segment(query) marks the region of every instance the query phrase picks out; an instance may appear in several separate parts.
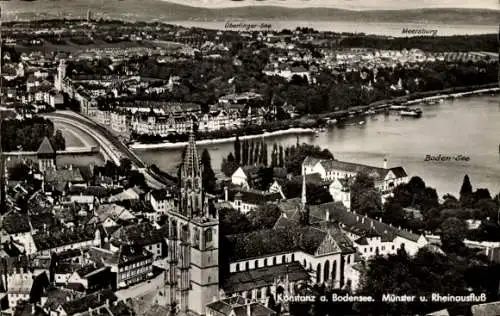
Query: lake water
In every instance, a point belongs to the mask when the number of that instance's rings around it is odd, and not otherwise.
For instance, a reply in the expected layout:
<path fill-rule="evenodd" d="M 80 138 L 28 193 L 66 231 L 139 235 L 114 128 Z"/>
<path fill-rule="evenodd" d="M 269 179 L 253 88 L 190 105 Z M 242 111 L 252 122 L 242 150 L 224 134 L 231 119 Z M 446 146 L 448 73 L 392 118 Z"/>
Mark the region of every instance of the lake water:
<path fill-rule="evenodd" d="M 292 20 L 288 21 L 278 20 L 247 20 L 209 21 L 201 21 L 192 20 L 188 21 L 172 21 L 166 22 L 187 27 L 196 27 L 210 29 L 216 29 L 225 30 L 227 22 L 247 24 L 253 24 L 257 26 L 251 30 L 266 30 L 269 25 L 271 29 L 276 30 L 288 29 L 293 30 L 299 27 L 308 27 L 320 31 L 332 31 L 340 33 L 344 32 L 349 33 L 361 33 L 386 36 L 401 37 L 409 36 L 401 33 L 404 28 L 411 29 L 437 30 L 437 36 L 465 35 L 488 34 L 494 34 L 498 33 L 498 25 L 468 25 L 464 24 L 450 25 L 442 25 L 426 23 L 359 23 L 340 21 L 298 21 Z"/>
<path fill-rule="evenodd" d="M 446 193 L 458 194 L 464 175 L 468 174 L 474 188 L 488 188 L 493 196 L 500 191 L 500 157 L 499 153 L 500 135 L 500 103 L 497 95 L 465 98 L 456 100 L 449 100 L 437 105 L 425 105 L 421 107 L 424 113 L 421 119 L 404 118 L 394 115 L 387 116 L 377 115 L 366 119 L 366 124 L 333 128 L 316 136 L 312 135 L 300 136 L 300 142 L 313 143 L 330 150 L 337 159 L 382 167 L 384 157 L 387 157 L 389 167 L 402 165 L 410 176 L 418 175 L 430 186 L 436 188 L 440 197 Z M 157 165 L 162 169 L 173 173 L 180 160 L 180 149 L 175 149 L 135 150 L 148 163 Z M 233 143 L 206 145 L 212 157 L 212 167 L 216 170 L 220 169 L 220 162 L 233 148 Z M 438 154 L 453 156 L 461 155 L 470 157 L 469 161 L 449 161 L 443 162 L 425 161 L 425 156 Z M 275 142 L 285 145 L 294 145 L 298 139 L 296 135 L 265 138 L 270 147 Z"/>

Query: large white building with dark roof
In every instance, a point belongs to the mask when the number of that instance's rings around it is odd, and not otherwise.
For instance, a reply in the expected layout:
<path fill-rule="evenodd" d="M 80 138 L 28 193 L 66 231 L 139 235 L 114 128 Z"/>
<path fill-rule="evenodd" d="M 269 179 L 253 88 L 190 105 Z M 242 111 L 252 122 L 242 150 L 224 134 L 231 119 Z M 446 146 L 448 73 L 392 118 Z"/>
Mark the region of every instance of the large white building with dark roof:
<path fill-rule="evenodd" d="M 383 198 L 390 195 L 395 187 L 408 181 L 408 174 L 402 166 L 387 168 L 387 160 L 384 160 L 384 167 L 378 167 L 360 164 L 340 161 L 332 159 L 319 159 L 311 157 L 307 157 L 303 163 L 304 166 L 303 171 L 306 175 L 315 173 L 320 174 L 323 180 L 333 182 L 338 179 L 354 178 L 358 173 L 365 173 L 371 177 L 374 181 L 375 188 L 381 192 Z"/>

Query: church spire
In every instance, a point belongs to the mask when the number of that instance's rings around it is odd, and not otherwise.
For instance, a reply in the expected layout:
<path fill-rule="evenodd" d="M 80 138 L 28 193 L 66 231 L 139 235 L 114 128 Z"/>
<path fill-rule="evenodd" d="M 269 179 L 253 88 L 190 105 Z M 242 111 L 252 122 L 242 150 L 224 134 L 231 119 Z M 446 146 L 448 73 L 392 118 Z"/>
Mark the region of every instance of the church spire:
<path fill-rule="evenodd" d="M 306 184 L 305 170 L 304 165 L 302 165 L 302 192 L 301 196 L 300 215 L 300 224 L 304 225 L 308 225 L 309 223 L 309 210 L 307 206 Z"/>
<path fill-rule="evenodd" d="M 184 159 L 184 163 L 183 165 L 185 173 L 183 176 L 197 176 L 201 174 L 200 169 L 200 161 L 196 145 L 194 129 L 194 121 L 191 119 L 188 145 Z"/>

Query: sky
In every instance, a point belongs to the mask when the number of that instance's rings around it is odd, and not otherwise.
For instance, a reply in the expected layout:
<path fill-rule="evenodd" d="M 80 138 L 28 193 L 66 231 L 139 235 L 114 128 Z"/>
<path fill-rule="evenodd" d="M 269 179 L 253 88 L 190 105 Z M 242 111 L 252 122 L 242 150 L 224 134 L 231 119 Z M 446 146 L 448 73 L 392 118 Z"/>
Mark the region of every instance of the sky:
<path fill-rule="evenodd" d="M 293 8 L 312 7 L 323 7 L 356 10 L 394 10 L 424 8 L 458 8 L 489 9 L 500 10 L 500 0 L 259 0 L 245 0 L 241 1 L 221 0 L 162 0 L 165 1 L 199 7 L 215 8 L 263 5 L 284 6 Z"/>

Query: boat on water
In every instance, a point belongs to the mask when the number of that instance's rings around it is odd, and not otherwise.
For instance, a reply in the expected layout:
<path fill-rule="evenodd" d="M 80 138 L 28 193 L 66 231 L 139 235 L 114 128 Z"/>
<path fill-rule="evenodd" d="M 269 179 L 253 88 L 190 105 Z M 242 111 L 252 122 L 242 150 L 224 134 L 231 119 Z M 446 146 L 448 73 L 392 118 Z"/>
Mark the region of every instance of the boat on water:
<path fill-rule="evenodd" d="M 407 109 L 407 106 L 403 105 L 392 105 L 388 108 L 391 110 L 403 110 Z"/>
<path fill-rule="evenodd" d="M 434 105 L 438 103 L 438 101 L 436 100 L 428 100 L 427 103 L 429 105 Z"/>
<path fill-rule="evenodd" d="M 363 125 L 366 123 L 363 121 L 358 122 L 359 125 Z"/>
<path fill-rule="evenodd" d="M 400 113 L 401 116 L 417 117 L 421 117 L 421 116 L 423 112 L 421 109 L 417 108 L 418 109 L 409 109 L 401 110 Z"/>
<path fill-rule="evenodd" d="M 377 113 L 372 109 L 370 109 L 366 111 L 363 113 L 366 115 L 373 115 Z"/>

